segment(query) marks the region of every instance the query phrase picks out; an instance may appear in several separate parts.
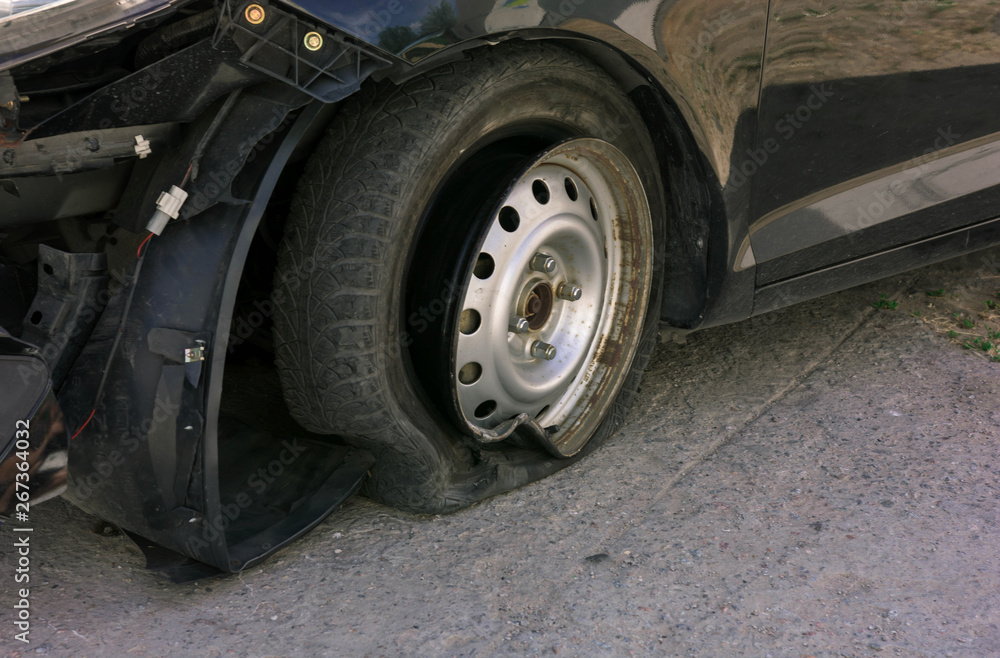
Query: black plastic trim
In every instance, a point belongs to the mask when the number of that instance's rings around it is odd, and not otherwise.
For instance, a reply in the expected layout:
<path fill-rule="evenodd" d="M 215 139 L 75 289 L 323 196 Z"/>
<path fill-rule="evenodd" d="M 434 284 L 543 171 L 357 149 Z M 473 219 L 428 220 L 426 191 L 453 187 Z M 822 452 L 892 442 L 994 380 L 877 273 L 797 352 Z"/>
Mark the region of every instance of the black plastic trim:
<path fill-rule="evenodd" d="M 928 265 L 1000 244 L 1000 217 L 935 237 L 926 239 L 869 256 L 806 274 L 760 288 L 756 291 L 753 315 L 758 315 L 803 301 L 873 281 L 880 278 L 904 272 L 919 266 Z"/>

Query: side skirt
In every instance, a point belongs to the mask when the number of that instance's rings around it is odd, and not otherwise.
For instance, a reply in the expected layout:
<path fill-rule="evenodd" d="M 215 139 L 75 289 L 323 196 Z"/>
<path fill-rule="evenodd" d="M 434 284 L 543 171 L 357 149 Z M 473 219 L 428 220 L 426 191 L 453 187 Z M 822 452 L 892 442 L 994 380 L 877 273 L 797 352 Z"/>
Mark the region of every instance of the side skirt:
<path fill-rule="evenodd" d="M 752 315 L 758 315 L 803 301 L 866 283 L 922 266 L 929 265 L 1000 244 L 1000 217 L 991 220 L 858 259 L 835 265 L 760 287 L 756 290 Z"/>

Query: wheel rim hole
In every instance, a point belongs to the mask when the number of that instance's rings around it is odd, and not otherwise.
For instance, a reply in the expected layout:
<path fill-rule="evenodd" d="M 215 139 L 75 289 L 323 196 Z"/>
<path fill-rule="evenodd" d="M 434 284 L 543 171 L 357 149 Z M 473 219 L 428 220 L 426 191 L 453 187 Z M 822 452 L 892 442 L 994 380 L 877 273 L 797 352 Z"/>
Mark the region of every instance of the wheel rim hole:
<path fill-rule="evenodd" d="M 567 195 L 571 201 L 577 201 L 579 197 L 579 193 L 576 184 L 571 178 L 567 177 L 564 180 L 564 185 Z"/>
<path fill-rule="evenodd" d="M 40 323 L 43 317 L 42 312 L 36 310 L 30 317 L 30 322 L 36 325 Z"/>
<path fill-rule="evenodd" d="M 529 294 L 525 302 L 525 307 L 523 316 L 528 320 L 529 329 L 533 331 L 537 331 L 545 325 L 551 315 L 553 309 L 554 293 L 550 284 L 544 282 L 537 285 Z"/>
<path fill-rule="evenodd" d="M 50 276 L 54 274 L 54 269 L 50 264 L 46 263 L 44 264 L 43 265 L 43 270 L 45 274 L 50 275 Z"/>
<path fill-rule="evenodd" d="M 477 382 L 481 378 L 483 370 L 481 365 L 475 362 L 471 362 L 464 365 L 459 371 L 458 377 L 460 382 L 464 385 L 471 385 Z M 477 408 L 477 416 L 479 416 L 479 408 Z"/>
<path fill-rule="evenodd" d="M 492 275 L 495 270 L 495 262 L 493 258 L 490 254 L 484 252 L 479 255 L 474 268 L 474 275 L 478 278 L 482 280 L 488 279 Z"/>
<path fill-rule="evenodd" d="M 599 218 L 598 211 L 595 201 L 592 197 L 590 200 L 590 209 L 592 217 L 596 222 Z"/>
<path fill-rule="evenodd" d="M 480 404 L 475 410 L 475 417 L 480 420 L 486 419 L 496 411 L 497 407 L 497 403 L 493 400 L 487 400 Z"/>
<path fill-rule="evenodd" d="M 479 312 L 473 309 L 467 309 L 462 312 L 460 320 L 460 332 L 465 335 L 470 335 L 475 333 L 480 328 L 482 320 Z"/>
<path fill-rule="evenodd" d="M 550 199 L 550 192 L 546 183 L 540 179 L 536 179 L 532 185 L 532 191 L 535 198 L 538 203 L 544 205 L 548 203 Z"/>
<path fill-rule="evenodd" d="M 518 229 L 520 222 L 519 213 L 513 208 L 509 206 L 504 206 L 499 213 L 499 222 L 502 228 L 509 233 L 513 233 Z"/>

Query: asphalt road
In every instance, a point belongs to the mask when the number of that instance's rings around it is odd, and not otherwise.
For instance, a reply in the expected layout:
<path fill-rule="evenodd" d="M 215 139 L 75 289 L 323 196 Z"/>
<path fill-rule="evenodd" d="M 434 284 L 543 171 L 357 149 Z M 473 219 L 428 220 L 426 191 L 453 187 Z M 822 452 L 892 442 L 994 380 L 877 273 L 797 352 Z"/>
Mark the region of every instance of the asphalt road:
<path fill-rule="evenodd" d="M 1000 293 L 1000 249 L 827 297 L 739 324 L 691 335 L 686 345 L 661 345 L 625 429 L 593 457 L 539 483 L 447 517 L 413 517 L 356 497 L 292 547 L 238 576 L 178 586 L 144 570 L 140 552 L 122 535 L 105 535 L 96 520 L 59 500 L 34 509 L 32 619 L 31 645 L 12 641 L 13 533 L 2 529 L 0 643 L 12 655 L 116 656 L 121 655 L 514 655 L 1000 656 L 1000 461 L 998 455 L 1000 366 L 959 346 L 913 311 L 927 305 L 930 288 L 970 298 Z M 896 310 L 872 308 L 881 294 L 901 303 Z"/>

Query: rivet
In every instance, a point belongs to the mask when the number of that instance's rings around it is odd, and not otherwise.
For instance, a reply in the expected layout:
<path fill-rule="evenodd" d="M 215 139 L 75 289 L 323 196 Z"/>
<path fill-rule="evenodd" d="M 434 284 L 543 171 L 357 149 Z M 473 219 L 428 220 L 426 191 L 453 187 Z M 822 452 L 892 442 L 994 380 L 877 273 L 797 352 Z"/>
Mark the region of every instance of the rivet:
<path fill-rule="evenodd" d="M 316 51 L 323 47 L 323 38 L 318 32 L 308 32 L 304 38 L 304 44 L 307 49 L 311 51 Z"/>
<path fill-rule="evenodd" d="M 266 14 L 262 6 L 256 4 L 252 4 L 246 7 L 244 15 L 248 23 L 255 25 L 259 25 L 264 21 Z"/>

